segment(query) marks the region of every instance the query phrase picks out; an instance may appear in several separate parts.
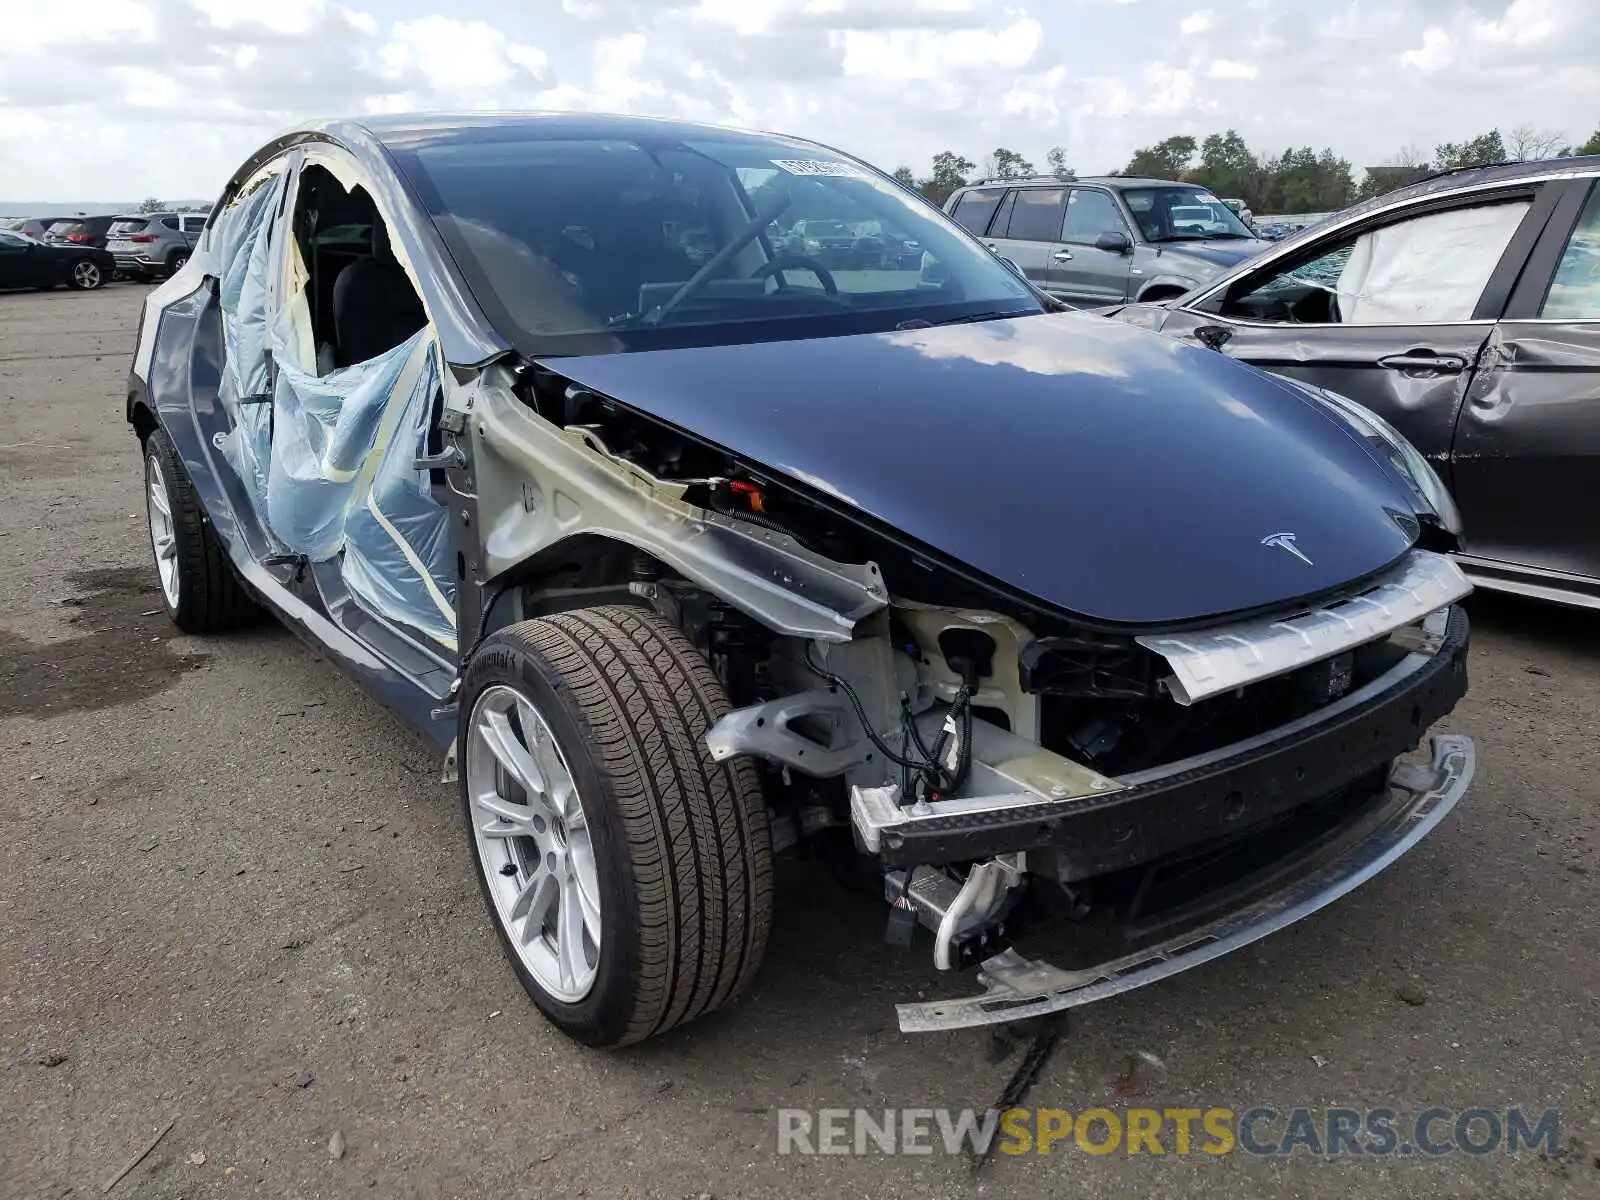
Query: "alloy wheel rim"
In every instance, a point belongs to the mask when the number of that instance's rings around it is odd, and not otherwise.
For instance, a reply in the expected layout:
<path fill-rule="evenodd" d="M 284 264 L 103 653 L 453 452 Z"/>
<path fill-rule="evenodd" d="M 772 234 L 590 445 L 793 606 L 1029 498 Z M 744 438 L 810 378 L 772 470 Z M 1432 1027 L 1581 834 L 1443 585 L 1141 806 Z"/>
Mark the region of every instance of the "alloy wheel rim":
<path fill-rule="evenodd" d="M 588 821 L 571 772 L 549 726 L 527 698 L 510 686 L 493 684 L 478 697 L 469 720 L 464 766 L 472 830 L 478 858 L 497 916 L 521 964 L 550 996 L 564 1003 L 578 1003 L 591 991 L 598 971 L 601 924 L 598 872 Z"/>
<path fill-rule="evenodd" d="M 74 269 L 75 280 L 83 287 L 92 288 L 97 285 L 100 277 L 99 269 L 92 262 L 82 261 L 77 264 Z"/>
<path fill-rule="evenodd" d="M 169 606 L 173 609 L 178 607 L 179 589 L 176 533 L 162 467 L 157 458 L 152 455 L 147 458 L 147 509 L 151 542 L 163 594 Z"/>

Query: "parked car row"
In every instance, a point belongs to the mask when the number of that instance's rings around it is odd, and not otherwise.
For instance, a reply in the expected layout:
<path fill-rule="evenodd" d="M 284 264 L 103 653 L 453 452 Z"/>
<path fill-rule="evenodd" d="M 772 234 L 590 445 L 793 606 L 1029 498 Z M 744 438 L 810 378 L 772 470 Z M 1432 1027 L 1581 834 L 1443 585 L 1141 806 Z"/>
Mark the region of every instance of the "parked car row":
<path fill-rule="evenodd" d="M 833 218 L 803 218 L 796 221 L 786 230 L 775 224 L 768 228 L 768 238 L 776 254 L 814 259 L 828 267 L 838 269 L 912 269 L 920 266 L 923 252 L 919 240 L 876 220 L 849 222 Z"/>
<path fill-rule="evenodd" d="M 205 213 L 158 212 L 143 214 L 0 219 L 0 233 L 10 235 L 0 246 L 6 261 L 0 264 L 0 287 L 52 286 L 58 281 L 81 287 L 97 287 L 115 278 L 149 281 L 174 274 L 186 264 L 207 220 Z M 33 244 L 51 252 L 45 255 L 28 248 Z"/>

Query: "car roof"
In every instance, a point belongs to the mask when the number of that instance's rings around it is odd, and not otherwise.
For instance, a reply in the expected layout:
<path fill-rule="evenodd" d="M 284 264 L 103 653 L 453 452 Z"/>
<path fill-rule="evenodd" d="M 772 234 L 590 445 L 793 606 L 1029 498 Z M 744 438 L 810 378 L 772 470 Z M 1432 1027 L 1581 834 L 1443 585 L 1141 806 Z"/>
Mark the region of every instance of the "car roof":
<path fill-rule="evenodd" d="M 1377 198 L 1387 203 L 1395 203 L 1441 191 L 1493 185 L 1549 174 L 1583 174 L 1600 172 L 1600 154 L 1552 159 L 1522 161 L 1464 168 L 1437 173 Z"/>
<path fill-rule="evenodd" d="M 1110 176 L 1080 176 L 1067 178 L 1051 176 L 1029 176 L 1010 179 L 990 179 L 978 181 L 963 186 L 957 191 L 980 190 L 996 190 L 1006 188 L 1041 188 L 1068 184 L 1114 188 L 1139 187 L 1177 187 L 1200 188 L 1201 185 L 1179 181 L 1140 177 Z"/>
<path fill-rule="evenodd" d="M 360 126 L 386 146 L 408 148 L 422 142 L 488 142 L 538 136 L 554 138 L 630 138 L 634 137 L 677 138 L 740 136 L 805 144 L 804 140 L 774 133 L 673 119 L 615 114 L 529 111 L 473 112 L 426 112 L 365 116 L 347 121 L 328 122 L 318 128 L 337 137 L 339 126 Z"/>

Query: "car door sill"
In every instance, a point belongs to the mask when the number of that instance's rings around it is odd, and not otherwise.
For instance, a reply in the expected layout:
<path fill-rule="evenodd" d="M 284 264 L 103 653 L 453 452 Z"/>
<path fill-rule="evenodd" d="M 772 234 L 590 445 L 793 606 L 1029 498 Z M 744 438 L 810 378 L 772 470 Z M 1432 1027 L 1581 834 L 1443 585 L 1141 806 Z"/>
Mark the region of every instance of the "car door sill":
<path fill-rule="evenodd" d="M 1476 587 L 1484 590 L 1499 591 L 1569 605 L 1600 610 L 1600 579 L 1500 560 L 1463 554 L 1452 555 Z"/>

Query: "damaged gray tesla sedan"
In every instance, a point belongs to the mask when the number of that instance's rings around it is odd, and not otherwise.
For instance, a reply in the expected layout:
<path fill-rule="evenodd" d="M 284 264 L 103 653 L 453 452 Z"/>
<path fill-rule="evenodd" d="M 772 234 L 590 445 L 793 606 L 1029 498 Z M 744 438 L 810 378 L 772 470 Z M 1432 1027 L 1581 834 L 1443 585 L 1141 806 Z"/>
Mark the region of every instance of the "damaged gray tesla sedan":
<path fill-rule="evenodd" d="M 636 1042 L 725 1004 L 755 975 L 772 921 L 772 857 L 803 844 L 843 851 L 881 883 L 890 940 L 926 944 L 940 970 L 977 973 L 970 996 L 900 1006 L 904 1030 L 955 1028 L 1056 1011 L 1162 978 L 1257 939 L 1340 897 L 1415 845 L 1463 795 L 1475 765 L 1470 739 L 1428 733 L 1465 692 L 1467 634 L 1453 505 L 1431 470 L 1393 431 L 1348 402 L 1131 326 L 1062 314 L 940 212 L 857 160 L 805 141 L 651 120 L 567 115 L 477 115 L 320 124 L 274 140 L 229 180 L 188 265 L 147 299 L 128 389 L 128 418 L 144 449 L 151 546 L 168 612 L 186 632 L 217 632 L 269 609 L 433 739 L 457 787 L 484 901 L 522 985 L 557 1027 L 594 1046 Z M 905 265 L 825 263 L 771 237 L 800 219 L 873 227 L 923 252 Z M 1049 963 L 1027 948 L 1047 931 L 1062 948 Z"/>

